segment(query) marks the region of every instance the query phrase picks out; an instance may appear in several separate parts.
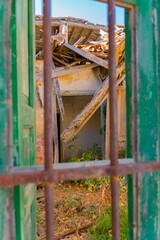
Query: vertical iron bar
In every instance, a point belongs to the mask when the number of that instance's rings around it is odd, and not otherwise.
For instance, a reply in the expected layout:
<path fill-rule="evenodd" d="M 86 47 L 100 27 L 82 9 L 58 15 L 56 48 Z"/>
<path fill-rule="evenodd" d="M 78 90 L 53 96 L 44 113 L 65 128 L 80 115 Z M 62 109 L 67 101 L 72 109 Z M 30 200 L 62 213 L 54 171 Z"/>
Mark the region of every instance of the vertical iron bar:
<path fill-rule="evenodd" d="M 12 141 L 12 91 L 11 72 L 11 51 L 10 47 L 11 43 L 10 38 L 10 29 L 11 9 L 11 0 L 8 0 L 6 3 L 6 66 L 7 72 L 6 70 L 7 86 L 7 92 L 8 112 L 8 124 L 7 122 L 8 130 L 7 135 L 8 155 L 8 169 L 9 173 L 11 169 L 13 166 L 13 153 L 12 148 L 13 150 Z M 10 229 L 9 234 L 9 238 L 10 240 L 14 240 L 15 238 L 15 233 L 14 228 L 15 230 L 14 224 L 13 195 L 13 187 L 9 187 L 11 188 L 8 188 L 8 209 L 9 217 L 8 222 Z"/>
<path fill-rule="evenodd" d="M 51 1 L 49 0 L 44 0 L 44 18 L 43 22 L 44 34 L 44 46 L 43 44 L 44 52 L 44 128 L 45 150 L 45 170 L 49 172 L 52 168 L 53 160 L 53 148 L 52 123 L 52 91 L 51 70 L 51 41 L 50 43 L 51 35 L 51 26 L 50 21 Z M 52 185 L 47 184 L 45 185 L 46 199 L 46 239 L 49 240 L 53 240 L 54 238 L 53 223 L 54 225 L 53 214 L 53 194 Z"/>
<path fill-rule="evenodd" d="M 111 165 L 115 167 L 118 163 L 118 146 L 117 135 L 118 137 L 117 130 L 117 103 L 116 82 L 116 67 L 115 38 L 114 27 L 115 29 L 114 20 L 114 16 L 115 0 L 108 0 L 108 12 L 109 34 L 109 90 L 110 112 L 110 155 Z M 120 229 L 119 208 L 119 189 L 118 176 L 112 176 L 111 179 L 111 186 L 112 208 L 112 239 L 115 240 L 119 240 L 120 238 Z"/>

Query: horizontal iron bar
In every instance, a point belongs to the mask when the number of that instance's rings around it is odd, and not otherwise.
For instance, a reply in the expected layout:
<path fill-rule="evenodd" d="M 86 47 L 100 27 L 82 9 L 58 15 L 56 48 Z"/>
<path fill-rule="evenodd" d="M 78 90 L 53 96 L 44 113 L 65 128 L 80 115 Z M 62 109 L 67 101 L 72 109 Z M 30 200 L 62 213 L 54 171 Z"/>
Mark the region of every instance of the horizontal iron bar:
<path fill-rule="evenodd" d="M 132 174 L 143 173 L 147 172 L 160 171 L 160 162 L 156 161 L 147 162 L 143 163 L 136 163 L 131 159 L 125 159 L 123 164 L 121 159 L 120 162 L 122 163 L 116 166 L 111 166 L 108 162 L 110 161 L 104 160 L 102 165 L 102 161 L 87 162 L 82 165 L 78 163 L 74 164 L 76 167 L 71 167 L 70 163 L 65 163 L 65 169 L 63 168 L 63 164 L 53 164 L 53 170 L 47 171 L 43 170 L 41 166 L 36 166 L 28 168 L 19 169 L 12 169 L 11 173 L 0 174 L 0 187 L 8 187 L 30 183 L 38 183 L 47 182 L 51 183 L 66 180 L 75 180 L 79 179 L 96 177 L 109 176 L 114 176 Z"/>

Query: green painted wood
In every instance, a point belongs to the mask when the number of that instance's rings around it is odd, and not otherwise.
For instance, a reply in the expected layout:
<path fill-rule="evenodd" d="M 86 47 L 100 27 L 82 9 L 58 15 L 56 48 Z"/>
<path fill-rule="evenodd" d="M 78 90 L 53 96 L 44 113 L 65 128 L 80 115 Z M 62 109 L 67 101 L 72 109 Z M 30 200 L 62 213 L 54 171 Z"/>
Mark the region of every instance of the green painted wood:
<path fill-rule="evenodd" d="M 131 49 L 132 41 L 131 28 L 131 24 L 130 26 L 131 20 L 130 11 L 127 9 L 126 8 L 125 15 L 125 21 L 126 41 L 125 52 L 126 64 L 127 62 L 126 67 L 126 126 L 127 132 L 126 130 L 127 144 L 127 156 L 128 158 L 132 157 L 131 145 L 132 141 L 131 137 L 132 137 L 131 133 L 132 119 L 132 76 L 131 72 L 132 66 L 131 67 L 132 60 L 131 62 L 132 54 Z M 129 227 L 128 231 L 129 239 L 133 239 L 133 224 L 134 220 L 133 215 L 133 179 L 131 175 L 129 175 L 128 178 L 128 229 Z"/>
<path fill-rule="evenodd" d="M 0 34 L 1 32 L 0 39 L 0 173 L 5 172 L 7 171 L 8 165 L 8 159 L 7 138 L 7 120 L 8 116 L 7 97 L 7 83 L 6 78 L 7 66 L 7 62 L 5 53 L 6 49 L 5 45 L 6 43 L 6 5 L 7 5 L 6 1 L 0 0 Z M 3 188 L 0 188 L 0 239 L 4 240 L 7 237 L 6 232 L 8 230 L 7 213 L 7 208 L 8 190 Z"/>
<path fill-rule="evenodd" d="M 157 0 L 142 0 L 136 2 L 136 30 L 137 34 L 136 38 L 137 50 L 136 54 L 137 56 L 137 91 L 136 95 L 137 113 L 137 127 L 136 131 L 137 137 L 137 154 L 138 162 L 145 162 L 159 159 L 160 141 L 160 113 L 159 115 L 160 107 L 160 67 L 159 63 L 160 57 L 160 52 L 159 48 L 160 44 L 159 38 L 160 30 L 160 2 Z M 133 186 L 133 178 L 129 177 L 129 233 L 130 239 L 141 239 L 160 239 L 160 230 L 159 226 L 160 222 L 160 201 L 159 194 L 160 182 L 159 173 L 149 173 L 145 174 L 140 174 L 136 177 L 137 189 Z M 130 81 L 131 77 L 130 72 L 130 68 L 128 65 L 127 70 L 127 81 Z M 128 52 L 126 55 L 126 60 L 127 66 L 131 59 Z M 127 35 L 130 39 L 130 30 L 128 27 L 127 31 Z M 128 105 L 129 120 L 131 115 L 129 110 L 130 106 Z M 136 217 L 133 210 L 137 210 L 137 217 Z M 128 96 L 127 101 L 130 101 L 130 96 Z M 128 135 L 128 140 L 130 143 L 130 136 Z M 130 50 L 128 45 L 126 50 Z M 128 86 L 128 91 L 132 88 Z M 131 126 L 126 129 L 131 130 Z M 138 209 L 134 209 L 136 205 Z M 136 80 L 133 78 L 132 82 Z M 128 154 L 130 155 L 130 150 Z"/>
<path fill-rule="evenodd" d="M 2 1 L 0 1 L 0 18 L 1 22 L 0 27 L 1 34 L 0 41 L 0 117 L 0 138 L 2 141 L 0 145 L 0 172 L 6 171 L 7 169 L 8 164 L 7 162 L 8 156 L 7 151 L 8 153 L 7 146 L 7 120 L 8 116 L 7 97 L 7 84 L 6 80 L 7 64 L 5 54 L 6 49 L 5 48 L 6 35 L 5 31 L 6 13 L 6 3 L 5 3 Z"/>
<path fill-rule="evenodd" d="M 137 109 L 138 127 L 137 131 L 138 139 L 138 161 L 141 162 L 151 161 L 154 159 L 159 159 L 159 119 L 160 121 L 159 112 L 160 103 L 158 95 L 159 91 L 158 87 L 159 81 L 159 45 L 158 30 L 160 30 L 158 26 L 160 23 L 159 19 L 160 11 L 160 4 L 159 0 L 150 0 L 146 1 L 142 0 L 137 3 L 137 12 L 138 22 L 137 27 L 138 49 L 137 53 L 138 57 L 138 69 L 139 77 L 137 87 L 137 100 L 138 104 Z M 160 230 L 159 226 L 160 222 L 159 213 L 160 212 L 159 205 L 160 207 L 159 189 L 160 185 L 158 173 L 148 173 L 139 176 L 139 221 L 139 239 L 160 239 Z"/>
<path fill-rule="evenodd" d="M 34 28 L 33 21 L 34 17 L 33 5 L 34 1 L 30 0 L 25 1 L 17 0 L 13 0 L 12 5 L 13 16 L 12 23 L 12 43 L 13 51 L 12 58 L 13 66 L 12 70 L 13 82 L 13 94 L 14 98 L 13 111 L 13 130 L 14 152 L 14 166 L 29 166 L 35 164 L 35 111 L 34 96 L 35 98 L 34 89 L 35 89 L 34 84 Z M 15 187 L 14 195 L 15 195 L 16 224 L 16 239 L 19 240 L 23 239 L 28 240 L 36 239 L 36 225 L 35 202 L 36 186 L 33 184 L 29 184 L 19 187 Z"/>

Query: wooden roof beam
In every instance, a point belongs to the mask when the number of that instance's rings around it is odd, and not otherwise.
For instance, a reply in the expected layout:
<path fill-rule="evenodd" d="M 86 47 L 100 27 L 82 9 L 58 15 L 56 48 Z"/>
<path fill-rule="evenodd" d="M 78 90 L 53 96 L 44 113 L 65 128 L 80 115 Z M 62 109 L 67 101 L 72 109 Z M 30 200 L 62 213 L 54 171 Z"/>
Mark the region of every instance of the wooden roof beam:
<path fill-rule="evenodd" d="M 83 42 L 83 44 L 86 44 L 87 42 L 90 38 L 93 32 L 93 29 L 91 29 L 89 33 L 85 38 Z"/>
<path fill-rule="evenodd" d="M 103 25 L 86 24 L 82 23 L 77 23 L 66 21 L 67 22 L 69 27 L 74 27 L 72 28 L 76 27 L 75 28 L 77 27 L 86 29 L 90 29 L 97 30 L 101 29 L 105 31 L 109 30 L 108 29 L 108 27 Z M 57 21 L 53 21 L 55 22 L 51 22 L 51 26 L 60 26 L 61 24 L 60 20 L 59 22 Z M 41 27 L 43 27 L 43 22 L 41 21 L 36 21 L 35 25 Z"/>
<path fill-rule="evenodd" d="M 103 102 L 108 98 L 109 92 L 109 79 L 108 77 L 98 89 L 94 95 L 92 99 L 86 106 L 76 117 L 64 131 L 62 132 L 61 137 L 61 138 L 64 143 L 68 143 L 69 142 L 73 139 L 86 123 L 93 115 Z M 120 79 L 116 81 L 116 86 L 118 86 L 125 78 L 125 74 L 123 74 L 123 75 Z"/>
<path fill-rule="evenodd" d="M 52 70 L 51 77 L 52 78 L 58 77 L 70 74 L 72 74 L 82 71 L 89 69 L 91 69 L 99 66 L 98 64 L 94 63 L 90 64 L 87 64 L 71 67 L 66 68 L 62 67 L 54 68 L 56 69 Z M 42 63 L 37 66 L 36 69 L 36 78 L 39 79 L 43 79 L 43 61 L 41 61 Z"/>
<path fill-rule="evenodd" d="M 107 69 L 108 69 L 108 61 L 102 59 L 88 52 L 86 52 L 71 45 L 66 43 L 64 43 L 64 46 L 80 55 L 81 56 L 95 63 L 96 63 L 101 66 Z"/>
<path fill-rule="evenodd" d="M 80 32 L 77 38 L 78 39 L 82 36 L 83 36 L 84 29 L 83 27 L 80 31 Z"/>
<path fill-rule="evenodd" d="M 74 26 L 72 30 L 72 31 L 68 39 L 68 42 L 70 42 L 74 34 L 76 29 L 75 28 Z"/>

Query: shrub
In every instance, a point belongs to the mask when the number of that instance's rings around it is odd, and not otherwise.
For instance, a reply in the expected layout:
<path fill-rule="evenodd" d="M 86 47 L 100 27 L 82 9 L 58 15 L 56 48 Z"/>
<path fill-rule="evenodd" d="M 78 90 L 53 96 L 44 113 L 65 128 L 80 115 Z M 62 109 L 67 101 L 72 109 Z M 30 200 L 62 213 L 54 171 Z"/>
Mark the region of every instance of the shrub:
<path fill-rule="evenodd" d="M 96 222 L 90 229 L 88 235 L 88 240 L 111 240 L 112 238 L 112 234 L 111 215 L 111 206 L 108 206 L 105 212 L 98 218 Z M 126 207 L 121 207 L 120 212 L 120 239 L 123 240 L 127 240 L 128 238 L 128 220 L 127 211 L 127 207 L 125 206 Z"/>

